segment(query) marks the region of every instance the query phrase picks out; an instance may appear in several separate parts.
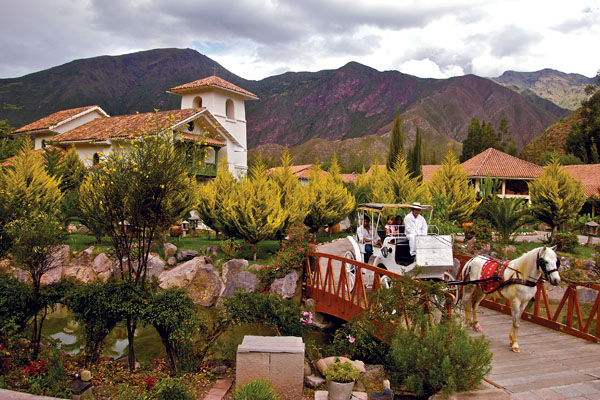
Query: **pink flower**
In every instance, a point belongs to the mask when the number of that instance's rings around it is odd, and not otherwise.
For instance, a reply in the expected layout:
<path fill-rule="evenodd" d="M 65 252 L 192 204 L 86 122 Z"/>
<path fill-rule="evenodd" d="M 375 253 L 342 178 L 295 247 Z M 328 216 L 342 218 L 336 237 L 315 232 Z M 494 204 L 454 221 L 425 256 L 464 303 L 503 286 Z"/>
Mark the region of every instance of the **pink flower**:
<path fill-rule="evenodd" d="M 347 336 L 349 343 L 353 343 L 355 342 L 355 338 L 350 335 Z"/>

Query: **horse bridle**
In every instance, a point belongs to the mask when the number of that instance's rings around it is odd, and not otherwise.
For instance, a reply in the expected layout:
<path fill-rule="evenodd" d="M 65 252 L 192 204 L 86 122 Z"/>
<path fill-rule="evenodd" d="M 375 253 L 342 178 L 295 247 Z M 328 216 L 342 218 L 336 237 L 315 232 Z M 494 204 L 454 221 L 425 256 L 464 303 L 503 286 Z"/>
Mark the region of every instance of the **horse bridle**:
<path fill-rule="evenodd" d="M 554 269 L 548 269 L 548 266 L 546 260 L 542 257 L 540 257 L 539 252 L 536 260 L 536 264 L 537 268 L 541 270 L 544 274 L 546 279 L 548 279 L 548 275 L 559 270 L 560 266 L 560 259 L 557 255 L 557 259 L 556 264 Z"/>

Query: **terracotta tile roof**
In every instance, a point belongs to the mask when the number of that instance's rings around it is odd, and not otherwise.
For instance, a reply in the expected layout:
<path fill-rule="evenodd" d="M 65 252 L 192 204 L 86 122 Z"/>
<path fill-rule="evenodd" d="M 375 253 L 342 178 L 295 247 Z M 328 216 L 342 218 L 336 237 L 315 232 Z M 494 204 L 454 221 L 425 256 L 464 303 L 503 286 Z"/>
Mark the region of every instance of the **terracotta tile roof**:
<path fill-rule="evenodd" d="M 219 147 L 223 147 L 227 144 L 217 139 L 208 137 L 203 137 L 196 135 L 188 133 L 182 133 L 180 136 L 187 140 L 200 141 L 202 141 L 207 144 L 212 146 Z"/>
<path fill-rule="evenodd" d="M 355 183 L 357 182 L 358 174 L 354 173 L 350 173 L 352 174 L 341 174 L 342 180 L 345 183 Z"/>
<path fill-rule="evenodd" d="M 170 89 L 170 92 L 180 94 L 188 92 L 193 89 L 204 87 L 216 87 L 236 92 L 255 99 L 259 99 L 256 95 L 229 82 L 223 79 L 216 76 L 210 76 L 205 78 L 174 87 Z"/>
<path fill-rule="evenodd" d="M 422 165 L 421 168 L 422 173 L 424 182 L 430 182 L 432 177 L 437 170 L 442 167 L 440 166 L 442 165 Z"/>
<path fill-rule="evenodd" d="M 600 193 L 598 191 L 600 188 L 600 164 L 585 164 L 583 165 L 573 165 L 563 166 L 562 168 L 568 172 L 573 178 L 581 181 L 586 197 L 588 198 L 593 196 L 600 197 Z"/>
<path fill-rule="evenodd" d="M 204 110 L 205 109 L 184 109 L 180 110 L 175 110 L 135 114 L 96 119 L 56 136 L 52 139 L 59 142 L 82 141 L 103 141 L 115 138 L 131 138 L 140 136 L 140 133 L 149 130 L 154 131 L 157 129 L 162 130 L 181 122 Z"/>
<path fill-rule="evenodd" d="M 19 133 L 31 131 L 47 130 L 51 127 L 60 123 L 79 114 L 97 107 L 101 110 L 99 106 L 94 105 L 92 106 L 82 107 L 58 111 L 50 115 L 26 125 L 12 132 L 15 133 Z"/>
<path fill-rule="evenodd" d="M 478 177 L 485 177 L 488 175 L 495 177 L 520 179 L 527 178 L 531 179 L 540 177 L 543 168 L 537 165 L 520 159 L 492 148 L 488 149 L 461 164 L 466 171 L 469 178 Z"/>
<path fill-rule="evenodd" d="M 298 179 L 308 180 L 312 171 L 313 165 L 311 164 L 307 164 L 303 165 L 296 165 L 290 166 L 292 173 L 297 176 Z M 270 174 L 276 170 L 278 170 L 282 167 L 273 167 L 266 171 Z M 323 175 L 327 175 L 329 173 L 326 171 L 322 171 Z"/>

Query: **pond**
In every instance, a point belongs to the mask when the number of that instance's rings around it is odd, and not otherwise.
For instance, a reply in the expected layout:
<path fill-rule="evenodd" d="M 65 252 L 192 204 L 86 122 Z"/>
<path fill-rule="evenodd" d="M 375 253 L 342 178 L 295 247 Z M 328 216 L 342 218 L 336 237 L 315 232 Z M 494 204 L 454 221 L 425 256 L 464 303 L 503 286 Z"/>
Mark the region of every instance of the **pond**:
<path fill-rule="evenodd" d="M 76 322 L 68 308 L 64 306 L 57 306 L 53 312 L 49 313 L 44 323 L 42 335 L 47 338 L 51 338 L 60 341 L 59 348 L 69 354 L 75 355 L 83 350 L 85 342 L 84 327 Z M 244 335 L 258 335 L 271 336 L 275 334 L 272 328 L 262 325 L 234 325 L 220 338 L 219 343 L 214 347 L 218 350 L 215 355 L 217 358 L 234 360 L 238 345 L 242 343 Z M 152 326 L 139 326 L 135 333 L 135 350 L 137 359 L 141 362 L 148 362 L 155 358 L 166 358 L 166 353 L 158 334 Z M 102 356 L 110 356 L 117 358 L 127 355 L 128 349 L 127 331 L 124 322 L 117 325 L 113 331 L 106 337 Z M 309 335 L 309 339 L 320 345 L 327 345 L 331 339 L 329 335 L 315 330 Z M 215 310 L 199 307 L 199 312 L 204 313 L 214 314 Z"/>

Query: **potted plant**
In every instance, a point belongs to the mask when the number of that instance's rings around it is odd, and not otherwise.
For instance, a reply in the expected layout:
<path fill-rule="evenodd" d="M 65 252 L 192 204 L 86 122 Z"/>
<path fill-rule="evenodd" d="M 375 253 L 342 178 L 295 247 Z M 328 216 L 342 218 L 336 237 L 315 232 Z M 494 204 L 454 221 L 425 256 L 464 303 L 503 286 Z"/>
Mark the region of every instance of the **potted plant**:
<path fill-rule="evenodd" d="M 336 361 L 327 367 L 324 372 L 324 376 L 327 381 L 328 396 L 328 400 L 349 400 L 356 380 L 359 378 L 360 372 L 356 366 L 349 362 L 341 362 L 338 358 Z"/>

